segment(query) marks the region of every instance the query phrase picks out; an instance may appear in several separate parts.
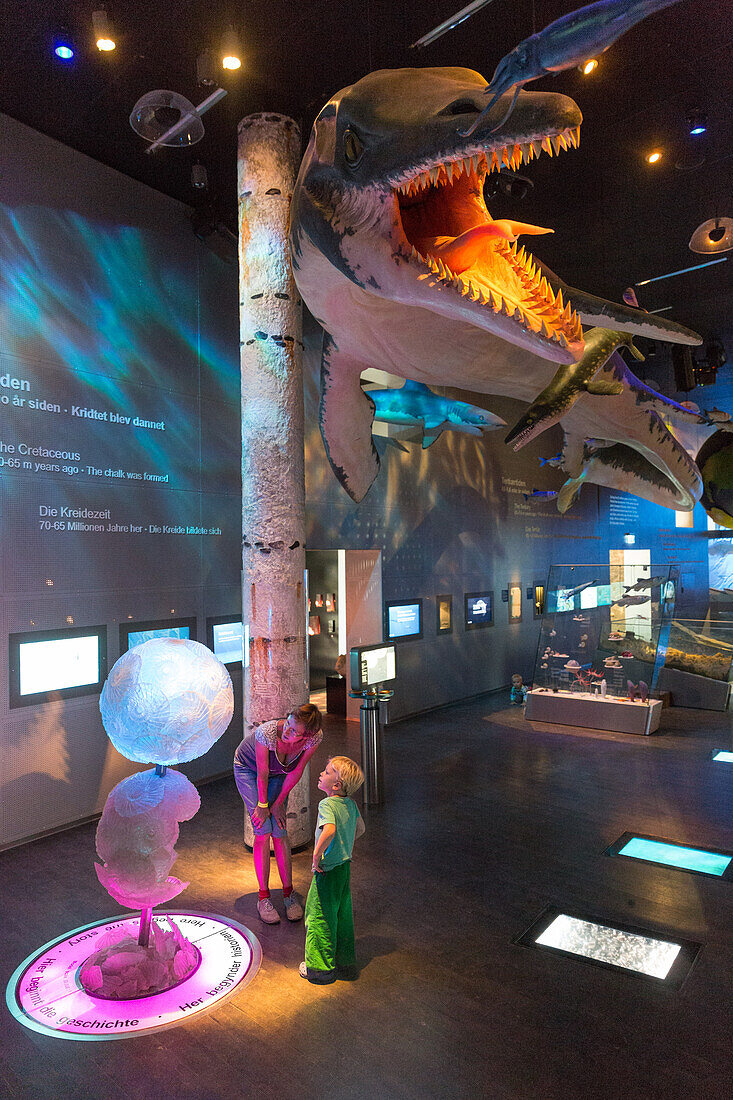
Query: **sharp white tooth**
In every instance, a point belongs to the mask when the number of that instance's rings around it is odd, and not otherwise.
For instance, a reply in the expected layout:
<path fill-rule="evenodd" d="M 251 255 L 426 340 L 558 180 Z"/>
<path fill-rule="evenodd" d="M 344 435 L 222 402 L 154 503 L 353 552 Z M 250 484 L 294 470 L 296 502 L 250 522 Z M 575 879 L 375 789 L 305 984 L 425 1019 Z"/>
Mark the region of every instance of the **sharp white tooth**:
<path fill-rule="evenodd" d="M 508 167 L 510 167 L 510 163 L 508 151 L 507 147 L 505 146 L 502 151 L 501 155 L 501 159 L 504 164 Z"/>
<path fill-rule="evenodd" d="M 569 345 L 569 341 L 563 332 L 559 332 L 557 335 L 558 342 L 566 349 Z"/>
<path fill-rule="evenodd" d="M 558 137 L 558 143 L 562 148 L 566 152 L 568 145 L 565 134 L 560 134 Z"/>
<path fill-rule="evenodd" d="M 541 145 L 542 149 L 550 156 L 554 155 L 553 154 L 553 150 L 550 138 L 547 136 L 543 138 Z"/>
<path fill-rule="evenodd" d="M 551 139 L 552 145 L 554 150 L 556 154 L 559 153 L 560 147 L 560 139 L 559 135 L 554 135 Z"/>
<path fill-rule="evenodd" d="M 543 319 L 540 334 L 546 338 L 552 338 L 552 332 L 545 321 Z"/>
<path fill-rule="evenodd" d="M 577 148 L 577 144 L 574 130 L 569 130 L 567 133 L 567 138 L 569 142 L 573 148 Z"/>
<path fill-rule="evenodd" d="M 579 147 L 580 141 L 580 127 L 578 126 L 575 131 L 576 137 L 576 147 Z"/>
<path fill-rule="evenodd" d="M 470 158 L 471 162 L 472 170 L 478 175 L 482 158 L 480 153 Z"/>
<path fill-rule="evenodd" d="M 428 171 L 429 178 L 432 183 L 437 183 L 439 172 L 439 167 L 433 167 Z"/>
<path fill-rule="evenodd" d="M 531 144 L 535 157 L 539 156 L 542 150 L 542 140 L 532 140 Z"/>

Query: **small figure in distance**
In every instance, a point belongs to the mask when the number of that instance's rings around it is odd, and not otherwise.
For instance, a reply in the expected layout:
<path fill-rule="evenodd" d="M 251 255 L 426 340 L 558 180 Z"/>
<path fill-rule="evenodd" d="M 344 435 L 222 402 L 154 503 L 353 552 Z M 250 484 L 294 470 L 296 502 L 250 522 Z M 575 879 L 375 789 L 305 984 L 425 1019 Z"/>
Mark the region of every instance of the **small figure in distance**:
<path fill-rule="evenodd" d="M 354 841 L 365 832 L 364 822 L 352 797 L 364 782 L 364 774 L 358 764 L 344 755 L 331 758 L 319 778 L 318 787 L 326 796 L 319 804 L 312 867 L 314 875 L 306 901 L 305 914 L 306 935 L 305 958 L 299 967 L 300 976 L 315 984 L 329 984 L 338 978 L 353 979 L 357 977 L 352 902 L 350 890 L 350 866 Z"/>
<path fill-rule="evenodd" d="M 527 689 L 523 684 L 523 679 L 521 675 L 517 673 L 512 675 L 510 698 L 510 702 L 512 706 L 522 706 L 526 701 Z"/>

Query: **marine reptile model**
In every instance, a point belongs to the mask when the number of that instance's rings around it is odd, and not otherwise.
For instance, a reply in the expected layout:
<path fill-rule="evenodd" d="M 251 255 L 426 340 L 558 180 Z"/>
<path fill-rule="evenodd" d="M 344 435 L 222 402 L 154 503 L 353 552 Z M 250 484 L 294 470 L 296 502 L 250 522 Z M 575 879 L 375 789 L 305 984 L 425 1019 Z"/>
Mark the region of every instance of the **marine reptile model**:
<path fill-rule="evenodd" d="M 480 437 L 483 432 L 505 427 L 506 422 L 493 414 L 468 403 L 451 399 L 434 393 L 424 384 L 407 380 L 401 388 L 370 389 L 366 391 L 375 408 L 374 421 L 409 427 L 418 427 L 422 429 L 422 448 L 426 449 L 433 444 L 446 429 Z"/>
<path fill-rule="evenodd" d="M 306 304 L 326 331 L 321 368 L 320 424 L 328 458 L 339 481 L 355 501 L 361 501 L 379 472 L 379 458 L 371 437 L 373 405 L 360 386 L 361 372 L 371 367 L 424 383 L 516 398 L 530 404 L 550 383 L 561 364 L 566 367 L 560 420 L 565 436 L 561 465 L 570 476 L 557 498 L 560 511 L 568 508 L 583 481 L 631 492 L 667 507 L 688 511 L 703 489 L 698 469 L 666 424 L 708 424 L 707 418 L 666 399 L 637 380 L 615 350 L 618 332 L 691 345 L 702 343 L 698 335 L 669 320 L 572 288 L 517 244 L 516 238 L 536 228 L 512 221 L 494 222 L 483 198 L 487 174 L 577 147 L 582 116 L 574 101 L 557 93 L 520 91 L 509 122 L 494 130 L 507 105 L 502 98 L 484 115 L 487 83 L 480 74 L 460 67 L 376 71 L 335 95 L 316 119 L 294 191 L 291 215 L 291 246 L 296 281 Z M 606 345 L 610 357 L 601 364 L 593 337 L 586 346 L 582 325 L 614 330 Z M 461 135 L 479 115 L 483 120 L 469 137 Z"/>

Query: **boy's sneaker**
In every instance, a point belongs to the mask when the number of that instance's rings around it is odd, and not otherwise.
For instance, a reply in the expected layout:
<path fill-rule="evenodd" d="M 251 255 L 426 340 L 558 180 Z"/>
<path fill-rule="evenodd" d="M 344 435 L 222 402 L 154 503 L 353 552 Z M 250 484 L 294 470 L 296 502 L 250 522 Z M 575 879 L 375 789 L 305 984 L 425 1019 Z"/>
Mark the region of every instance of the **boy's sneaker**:
<path fill-rule="evenodd" d="M 280 917 L 270 898 L 258 899 L 257 906 L 257 911 L 262 921 L 268 924 L 280 923 Z"/>
<path fill-rule="evenodd" d="M 302 919 L 304 911 L 297 895 L 293 892 L 289 897 L 284 898 L 284 903 L 286 916 L 289 921 L 296 921 Z"/>
<path fill-rule="evenodd" d="M 333 983 L 336 979 L 336 971 L 312 971 L 309 975 L 307 963 L 304 961 L 299 964 L 299 975 L 313 984 L 325 985 Z"/>

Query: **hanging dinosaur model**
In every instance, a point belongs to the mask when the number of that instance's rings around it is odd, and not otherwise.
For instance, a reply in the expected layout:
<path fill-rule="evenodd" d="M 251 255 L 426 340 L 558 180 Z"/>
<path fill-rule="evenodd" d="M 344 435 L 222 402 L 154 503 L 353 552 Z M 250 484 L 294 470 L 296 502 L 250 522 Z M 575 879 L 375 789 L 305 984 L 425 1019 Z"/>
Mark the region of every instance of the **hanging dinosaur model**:
<path fill-rule="evenodd" d="M 670 508 L 688 511 L 701 496 L 702 484 L 696 464 L 668 427 L 683 422 L 708 425 L 708 419 L 665 398 L 636 379 L 616 350 L 622 333 L 691 345 L 702 343 L 697 335 L 679 324 L 571 287 L 516 243 L 518 237 L 547 231 L 511 220 L 494 221 L 484 199 L 484 181 L 504 165 L 513 169 L 543 154 L 553 157 L 578 145 L 582 116 L 574 101 L 560 94 L 520 91 L 508 121 L 497 126 L 507 110 L 504 96 L 486 111 L 486 81 L 480 74 L 460 67 L 375 71 L 334 96 L 317 116 L 295 188 L 291 213 L 291 247 L 296 281 L 307 306 L 325 330 L 321 370 L 320 424 L 328 458 L 339 481 L 355 501 L 361 501 L 379 472 L 379 458 L 370 434 L 375 407 L 360 386 L 361 373 L 370 366 L 418 382 L 516 398 L 530 405 L 543 395 L 513 442 L 519 446 L 558 419 L 565 434 L 561 465 L 569 477 L 558 496 L 557 508 L 567 510 L 583 481 L 630 492 Z M 584 332 L 583 326 L 610 330 L 608 336 Z"/>

